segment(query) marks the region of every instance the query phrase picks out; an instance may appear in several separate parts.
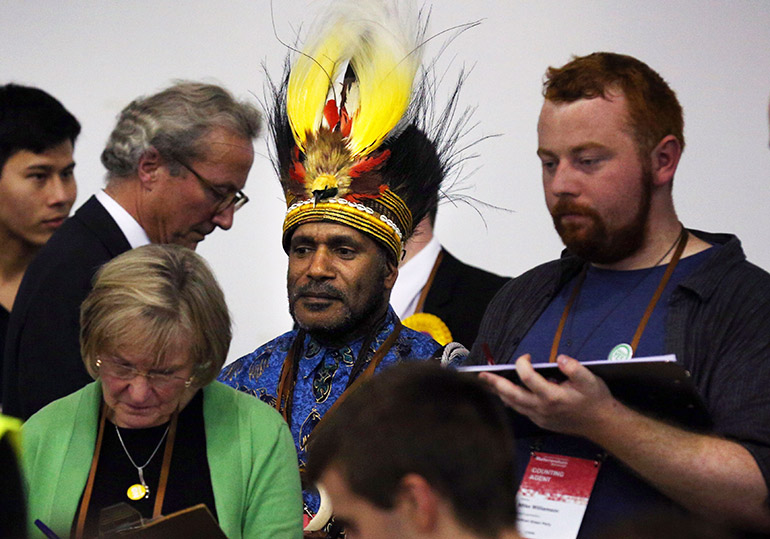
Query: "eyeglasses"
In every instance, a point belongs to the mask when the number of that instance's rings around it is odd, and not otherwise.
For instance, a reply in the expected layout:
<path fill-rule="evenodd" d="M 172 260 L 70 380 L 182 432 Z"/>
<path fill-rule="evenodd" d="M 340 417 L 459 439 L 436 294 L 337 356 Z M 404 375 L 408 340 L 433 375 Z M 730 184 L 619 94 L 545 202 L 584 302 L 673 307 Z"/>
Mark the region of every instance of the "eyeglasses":
<path fill-rule="evenodd" d="M 173 155 L 172 158 L 191 172 L 205 188 L 210 191 L 218 202 L 214 214 L 218 214 L 226 210 L 233 205 L 233 212 L 237 211 L 246 204 L 249 200 L 248 196 L 241 190 L 224 192 L 210 181 L 206 179 L 202 176 L 186 162 Z"/>
<path fill-rule="evenodd" d="M 134 379 L 138 376 L 142 376 L 146 378 L 149 384 L 158 389 L 166 389 L 178 384 L 184 384 L 185 387 L 190 387 L 194 379 L 194 375 L 187 378 L 180 377 L 171 372 L 160 370 L 156 370 L 142 371 L 128 364 L 123 362 L 118 358 L 97 356 L 96 366 L 100 373 L 109 377 L 124 381 L 129 381 Z"/>

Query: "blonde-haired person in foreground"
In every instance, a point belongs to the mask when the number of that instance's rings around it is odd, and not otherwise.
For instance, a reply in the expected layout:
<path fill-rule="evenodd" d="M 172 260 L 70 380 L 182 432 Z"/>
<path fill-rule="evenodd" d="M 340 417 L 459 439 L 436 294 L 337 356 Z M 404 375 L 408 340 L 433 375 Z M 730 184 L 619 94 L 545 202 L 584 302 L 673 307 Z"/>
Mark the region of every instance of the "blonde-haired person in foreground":
<path fill-rule="evenodd" d="M 23 427 L 24 471 L 28 486 L 30 532 L 37 518 L 62 536 L 96 537 L 101 509 L 123 501 L 142 513 L 144 518 L 158 517 L 204 502 L 228 537 L 301 537 L 301 502 L 295 450 L 289 430 L 278 414 L 262 402 L 214 381 L 225 359 L 231 339 L 230 318 L 221 289 L 203 259 L 187 248 L 174 245 L 150 245 L 126 252 L 106 264 L 97 274 L 94 286 L 81 308 L 81 349 L 85 365 L 95 382 L 37 412 Z"/>

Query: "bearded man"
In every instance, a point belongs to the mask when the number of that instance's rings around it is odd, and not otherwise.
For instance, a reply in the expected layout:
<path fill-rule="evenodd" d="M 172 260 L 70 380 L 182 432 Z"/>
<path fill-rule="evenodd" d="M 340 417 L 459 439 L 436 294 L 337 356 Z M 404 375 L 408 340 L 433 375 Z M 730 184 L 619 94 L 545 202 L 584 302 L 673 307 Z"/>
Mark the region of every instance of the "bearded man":
<path fill-rule="evenodd" d="M 538 129 L 539 149 L 546 203 L 567 250 L 561 259 L 536 267 L 506 285 L 491 303 L 471 353 L 470 363 L 485 363 L 490 356 L 499 363 L 515 362 L 523 387 L 488 373 L 482 375 L 511 407 L 547 431 L 529 438 L 517 436 L 519 478 L 524 474 L 531 453 L 571 463 L 573 458 L 591 459 L 599 470 L 584 513 L 577 537 L 594 537 L 604 524 L 671 504 L 742 530 L 770 531 L 768 488 L 770 481 L 770 432 L 766 428 L 770 407 L 768 358 L 770 354 L 770 275 L 747 261 L 736 236 L 687 230 L 677 219 L 672 196 L 672 182 L 684 146 L 682 110 L 673 91 L 657 73 L 635 58 L 611 53 L 593 53 L 547 71 Z M 604 382 L 579 362 L 584 360 L 624 359 L 671 354 L 689 371 L 714 423 L 710 431 L 689 432 L 628 408 L 612 395 Z M 531 363 L 554 361 L 568 380 L 559 384 L 536 374 Z"/>
<path fill-rule="evenodd" d="M 400 18 L 406 14 L 388 7 L 388 2 L 366 3 L 366 10 L 352 1 L 338 1 L 322 16 L 281 84 L 273 89 L 271 119 L 274 162 L 287 203 L 282 242 L 288 257 L 287 291 L 295 329 L 271 341 L 225 368 L 219 378 L 222 382 L 252 394 L 275 406 L 288 422 L 295 441 L 300 468 L 304 470 L 308 440 L 325 415 L 366 378 L 401 360 L 424 360 L 440 356 L 443 348 L 429 336 L 403 326 L 388 302 L 406 242 L 433 204 L 429 193 L 435 193 L 457 159 L 451 150 L 459 132 L 453 120 L 456 96 L 441 113 L 431 114 L 429 92 L 435 91 L 435 81 L 417 78 L 424 29 Z M 329 517 L 314 519 L 321 506 L 320 494 L 310 487 L 303 492 L 309 531 L 320 533 Z"/>

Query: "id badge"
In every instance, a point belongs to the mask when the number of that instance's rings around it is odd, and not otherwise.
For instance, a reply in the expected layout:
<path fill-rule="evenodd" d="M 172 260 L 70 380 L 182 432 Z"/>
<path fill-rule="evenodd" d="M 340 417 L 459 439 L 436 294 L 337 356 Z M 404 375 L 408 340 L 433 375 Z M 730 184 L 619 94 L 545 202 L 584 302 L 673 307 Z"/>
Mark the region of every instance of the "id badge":
<path fill-rule="evenodd" d="M 518 518 L 517 526 L 520 535 L 526 539 L 576 539 L 600 466 L 599 461 L 546 453 L 533 452 L 517 494 Z"/>

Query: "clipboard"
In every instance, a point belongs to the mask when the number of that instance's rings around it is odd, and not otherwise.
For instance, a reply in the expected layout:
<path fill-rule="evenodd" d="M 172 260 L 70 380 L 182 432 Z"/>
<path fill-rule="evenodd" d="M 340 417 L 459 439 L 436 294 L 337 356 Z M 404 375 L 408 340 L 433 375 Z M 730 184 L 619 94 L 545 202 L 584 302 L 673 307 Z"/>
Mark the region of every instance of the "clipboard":
<path fill-rule="evenodd" d="M 622 360 L 585 361 L 580 363 L 597 376 L 603 379 L 614 397 L 627 406 L 641 413 L 694 430 L 708 430 L 712 424 L 706 406 L 692 380 L 690 373 L 677 362 L 675 355 L 666 355 Z M 504 377 L 521 386 L 514 364 L 457 367 L 458 371 L 471 373 L 490 372 Z M 545 378 L 556 383 L 562 382 L 566 378 L 555 363 L 532 363 L 535 370 Z M 544 431 L 524 416 L 513 412 L 515 416 L 514 433 L 518 436 L 525 436 Z"/>
<path fill-rule="evenodd" d="M 128 530 L 115 534 L 114 537 L 137 539 L 228 539 L 208 509 L 204 504 L 199 504 L 165 516 L 144 522 L 141 527 Z"/>

